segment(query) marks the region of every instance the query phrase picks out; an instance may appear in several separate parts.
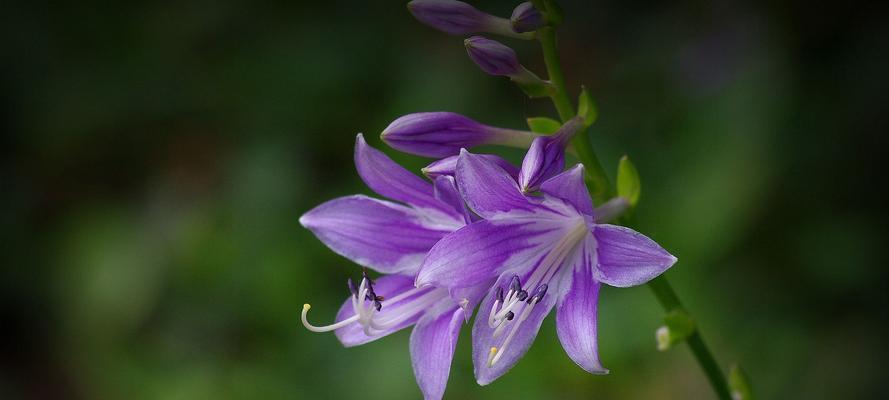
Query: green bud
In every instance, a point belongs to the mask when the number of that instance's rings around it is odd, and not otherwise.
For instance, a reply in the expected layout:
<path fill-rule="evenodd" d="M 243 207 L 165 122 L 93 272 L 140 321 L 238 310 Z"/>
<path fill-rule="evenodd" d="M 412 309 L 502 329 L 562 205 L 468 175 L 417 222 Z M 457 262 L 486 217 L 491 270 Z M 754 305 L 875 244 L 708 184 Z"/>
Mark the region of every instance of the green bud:
<path fill-rule="evenodd" d="M 598 114 L 597 108 L 591 96 L 584 86 L 582 88 L 578 103 L 578 115 L 584 118 L 584 126 L 587 127 L 591 126 L 597 118 Z"/>
<path fill-rule="evenodd" d="M 554 119 L 546 117 L 531 117 L 526 120 L 529 127 L 532 132 L 536 133 L 549 135 L 554 133 L 559 130 L 562 124 L 558 121 Z"/>
<path fill-rule="evenodd" d="M 641 191 L 641 185 L 639 175 L 635 167 L 625 154 L 619 161 L 617 176 L 617 195 L 626 199 L 629 203 L 631 209 L 637 205 Z"/>
<path fill-rule="evenodd" d="M 741 369 L 739 365 L 736 364 L 731 367 L 729 374 L 729 386 L 733 400 L 752 400 L 755 398 L 752 391 L 749 378 L 745 372 Z"/>

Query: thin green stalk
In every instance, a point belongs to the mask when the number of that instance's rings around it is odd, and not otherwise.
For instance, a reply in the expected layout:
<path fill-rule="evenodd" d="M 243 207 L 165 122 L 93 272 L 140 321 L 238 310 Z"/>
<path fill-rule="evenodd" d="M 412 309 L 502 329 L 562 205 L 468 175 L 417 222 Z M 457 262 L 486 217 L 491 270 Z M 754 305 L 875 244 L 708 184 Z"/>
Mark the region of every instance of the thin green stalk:
<path fill-rule="evenodd" d="M 556 35 L 554 27 L 544 27 L 538 32 L 549 77 L 554 89 L 550 96 L 561 120 L 565 122 L 574 117 L 575 112 L 567 92 L 556 46 Z M 587 184 L 594 199 L 601 203 L 613 196 L 613 190 L 585 131 L 581 131 L 575 137 L 571 143 L 579 159 L 586 167 Z M 722 400 L 731 400 L 730 394 L 725 376 L 697 329 L 685 340 L 707 377 L 718 397 Z M 662 275 L 647 283 L 666 312 L 679 311 L 687 313 L 675 292 L 665 277 Z"/>

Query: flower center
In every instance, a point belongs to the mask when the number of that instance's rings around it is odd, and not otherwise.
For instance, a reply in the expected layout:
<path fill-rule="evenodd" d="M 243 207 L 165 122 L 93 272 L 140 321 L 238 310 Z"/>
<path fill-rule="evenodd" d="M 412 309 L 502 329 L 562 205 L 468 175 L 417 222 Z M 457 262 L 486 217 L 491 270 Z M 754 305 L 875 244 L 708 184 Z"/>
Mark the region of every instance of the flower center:
<path fill-rule="evenodd" d="M 366 336 L 378 335 L 423 312 L 447 295 L 447 291 L 439 291 L 432 287 L 413 288 L 389 298 L 377 295 L 374 289 L 374 283 L 365 273 L 357 288 L 350 278 L 348 284 L 352 296 L 350 298 L 354 315 L 333 324 L 324 326 L 315 326 L 308 322 L 307 314 L 311 307 L 308 303 L 304 304 L 301 316 L 302 323 L 309 330 L 315 332 L 329 332 L 356 323 L 361 325 Z M 384 303 L 387 305 L 387 312 L 382 312 Z"/>
<path fill-rule="evenodd" d="M 505 296 L 503 287 L 496 287 L 495 300 L 488 318 L 489 327 L 495 330 L 491 337 L 497 339 L 509 328 L 509 332 L 499 347 L 492 345 L 488 358 L 488 366 L 491 367 L 498 362 L 518 331 L 522 324 L 530 315 L 535 306 L 542 300 L 548 289 L 548 284 L 555 274 L 586 237 L 589 231 L 583 220 L 579 220 L 566 235 L 561 238 L 536 267 L 524 285 L 518 276 L 514 275 L 510 281 Z M 529 291 L 525 289 L 535 288 L 529 297 Z"/>

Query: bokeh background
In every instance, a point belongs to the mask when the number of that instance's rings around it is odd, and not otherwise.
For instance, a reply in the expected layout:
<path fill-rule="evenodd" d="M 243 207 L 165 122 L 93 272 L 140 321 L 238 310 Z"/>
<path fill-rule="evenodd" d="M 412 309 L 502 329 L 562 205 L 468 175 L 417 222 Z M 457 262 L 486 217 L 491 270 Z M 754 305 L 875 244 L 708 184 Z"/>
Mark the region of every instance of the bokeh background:
<path fill-rule="evenodd" d="M 546 100 L 529 100 L 506 80 L 483 75 L 466 57 L 461 41 L 415 22 L 400 1 L 262 2 L 260 1 L 5 3 L 0 18 L 3 118 L 0 175 L 3 181 L 0 373 L 0 397 L 7 399 L 187 399 L 326 398 L 418 399 L 407 348 L 408 330 L 363 347 L 343 349 L 333 335 L 310 334 L 297 322 L 302 303 L 311 301 L 315 321 L 331 319 L 347 293 L 343 281 L 360 270 L 322 245 L 296 221 L 308 209 L 335 196 L 369 192 L 355 175 L 351 159 L 355 133 L 364 131 L 372 145 L 382 147 L 377 134 L 396 117 L 409 112 L 448 110 L 504 127 L 523 128 L 524 117 L 555 114 Z M 885 153 L 889 26 L 884 2 L 672 2 L 566 1 L 560 45 L 571 91 L 585 83 L 597 99 L 601 117 L 590 133 L 604 164 L 613 173 L 620 155 L 629 154 L 642 174 L 644 194 L 634 223 L 681 260 L 668 274 L 724 367 L 738 361 L 751 375 L 755 391 L 764 399 L 873 398 L 885 393 L 887 312 Z M 572 364 L 559 345 L 549 317 L 531 351 L 510 373 L 485 389 L 475 385 L 467 329 L 461 337 L 446 396 L 455 399 L 534 398 L 669 399 L 712 398 L 705 379 L 684 345 L 659 354 L 653 341 L 662 313 L 648 287 L 602 291 L 600 347 L 611 376 L 589 376 Z M 544 74 L 539 49 L 532 43 L 503 40 L 516 48 L 527 67 Z M 517 0 L 474 2 L 487 12 L 508 16 Z M 429 161 L 384 149 L 414 171 Z M 515 161 L 521 153 L 504 151 Z"/>

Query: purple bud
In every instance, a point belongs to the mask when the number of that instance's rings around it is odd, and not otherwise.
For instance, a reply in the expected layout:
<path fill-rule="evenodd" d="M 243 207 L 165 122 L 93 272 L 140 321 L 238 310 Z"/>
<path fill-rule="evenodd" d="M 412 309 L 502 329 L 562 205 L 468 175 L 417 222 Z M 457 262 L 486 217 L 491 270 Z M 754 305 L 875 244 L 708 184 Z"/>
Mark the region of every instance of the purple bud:
<path fill-rule="evenodd" d="M 413 0 L 406 5 L 417 20 L 429 26 L 453 35 L 461 35 L 486 31 L 491 19 L 495 17 L 489 15 L 464 2 L 453 0 Z"/>
<path fill-rule="evenodd" d="M 484 72 L 491 75 L 500 76 L 512 76 L 519 75 L 524 69 L 519 62 L 516 53 L 510 48 L 496 41 L 479 36 L 473 36 L 463 41 L 469 56 Z"/>
<path fill-rule="evenodd" d="M 485 144 L 498 144 L 519 147 L 527 147 L 536 135 L 530 132 L 498 128 L 484 125 L 459 114 L 448 112 L 425 112 L 405 115 L 392 122 L 381 134 L 382 140 L 395 149 L 412 154 L 431 157 L 445 157 L 458 154 L 461 148 L 468 148 Z"/>
<path fill-rule="evenodd" d="M 544 26 L 545 22 L 544 17 L 540 11 L 535 8 L 531 2 L 525 2 L 518 5 L 514 10 L 510 19 L 513 31 L 520 33 L 534 31 Z"/>
<path fill-rule="evenodd" d="M 523 161 L 518 180 L 523 192 L 527 193 L 536 191 L 543 182 L 561 172 L 564 168 L 565 159 L 564 154 L 566 147 L 572 138 L 582 127 L 582 117 L 575 117 L 567 122 L 555 133 L 551 136 L 541 136 L 533 141 Z"/>
<path fill-rule="evenodd" d="M 455 172 L 457 161 L 460 155 L 455 155 L 438 160 L 431 163 L 422 169 L 424 175 L 433 180 L 439 176 L 455 176 Z M 496 155 L 490 154 L 475 154 L 478 156 L 485 158 L 501 167 L 514 178 L 518 178 L 519 169 L 508 161 Z"/>

